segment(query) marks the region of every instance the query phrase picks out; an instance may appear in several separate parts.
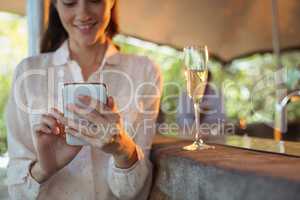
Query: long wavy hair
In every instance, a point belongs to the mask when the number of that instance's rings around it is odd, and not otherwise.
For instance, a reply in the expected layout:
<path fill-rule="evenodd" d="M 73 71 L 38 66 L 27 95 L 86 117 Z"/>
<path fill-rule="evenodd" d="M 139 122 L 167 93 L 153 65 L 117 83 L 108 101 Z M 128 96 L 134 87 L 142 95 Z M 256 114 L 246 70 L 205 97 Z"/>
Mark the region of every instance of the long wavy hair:
<path fill-rule="evenodd" d="M 52 52 L 58 49 L 63 42 L 68 38 L 68 34 L 64 27 L 63 26 L 61 20 L 60 20 L 58 12 L 55 6 L 56 0 L 51 0 L 51 2 L 49 8 L 49 12 L 48 23 L 45 31 L 42 38 L 41 45 L 41 53 Z M 112 39 L 115 35 L 119 33 L 119 29 L 118 10 L 119 0 L 115 0 L 114 6 L 113 7 L 111 11 L 111 16 L 109 24 L 107 28 L 106 29 L 106 36 Z"/>

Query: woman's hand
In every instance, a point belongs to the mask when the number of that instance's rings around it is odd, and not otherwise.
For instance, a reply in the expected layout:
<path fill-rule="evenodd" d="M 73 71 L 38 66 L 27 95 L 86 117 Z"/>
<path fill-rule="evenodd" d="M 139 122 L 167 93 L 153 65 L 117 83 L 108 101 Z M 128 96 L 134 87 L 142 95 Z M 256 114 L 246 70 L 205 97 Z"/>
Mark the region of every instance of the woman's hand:
<path fill-rule="evenodd" d="M 93 146 L 100 149 L 105 152 L 113 155 L 116 163 L 117 167 L 124 168 L 128 168 L 137 161 L 137 154 L 134 141 L 127 135 L 123 127 L 120 115 L 117 110 L 116 106 L 112 97 L 108 97 L 108 103 L 104 104 L 99 101 L 88 96 L 80 96 L 79 99 L 84 105 L 84 107 L 78 105 L 70 104 L 67 107 L 67 109 L 79 116 L 81 120 L 77 121 L 70 119 L 66 119 L 62 120 L 62 121 L 66 127 L 66 132 L 79 138 L 87 142 Z"/>
<path fill-rule="evenodd" d="M 66 143 L 65 136 L 64 125 L 59 121 L 63 121 L 63 114 L 56 109 L 52 109 L 52 113 L 44 114 L 42 116 L 41 123 L 33 128 L 36 134 L 37 142 L 37 162 L 32 166 L 31 170 L 31 174 L 38 182 L 42 182 L 46 180 L 59 170 L 65 166 L 71 161 L 73 160 L 80 150 L 82 146 L 71 146 Z"/>

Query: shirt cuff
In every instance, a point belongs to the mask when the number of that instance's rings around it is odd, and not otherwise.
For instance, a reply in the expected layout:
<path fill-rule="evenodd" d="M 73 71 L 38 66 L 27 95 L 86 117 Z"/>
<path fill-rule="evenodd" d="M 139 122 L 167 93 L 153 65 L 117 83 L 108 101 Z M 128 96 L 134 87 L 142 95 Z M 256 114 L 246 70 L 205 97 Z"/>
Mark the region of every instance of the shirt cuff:
<path fill-rule="evenodd" d="M 40 185 L 31 175 L 29 170 L 31 165 L 35 162 L 31 160 L 25 160 L 27 161 L 18 162 L 12 163 L 14 164 L 9 165 L 8 172 L 8 191 L 11 199 L 21 200 L 22 199 L 37 199 L 40 189 Z"/>
<path fill-rule="evenodd" d="M 112 155 L 111 158 L 111 163 L 110 161 L 112 168 L 113 172 L 117 173 L 121 173 L 124 174 L 128 173 L 134 169 L 140 164 L 143 159 L 144 161 L 144 154 L 140 147 L 138 145 L 134 145 L 136 146 L 137 157 L 138 159 L 131 167 L 127 168 L 119 168 L 117 167 L 114 159 Z"/>
<path fill-rule="evenodd" d="M 36 162 L 34 161 L 29 165 L 27 175 L 27 180 L 26 185 L 27 183 L 28 192 L 32 194 L 31 196 L 38 196 L 41 184 L 36 181 L 32 176 L 30 172 L 30 170 L 31 166 Z"/>
<path fill-rule="evenodd" d="M 129 168 L 125 169 L 116 167 L 115 162 L 113 157 L 110 158 L 110 165 L 108 175 L 108 184 L 113 194 L 119 199 L 123 199 L 125 200 L 130 199 L 134 199 L 136 196 L 142 189 L 146 185 L 144 185 L 147 178 L 152 167 L 148 158 L 145 158 L 144 154 L 141 148 L 137 144 L 136 146 L 138 160 Z"/>

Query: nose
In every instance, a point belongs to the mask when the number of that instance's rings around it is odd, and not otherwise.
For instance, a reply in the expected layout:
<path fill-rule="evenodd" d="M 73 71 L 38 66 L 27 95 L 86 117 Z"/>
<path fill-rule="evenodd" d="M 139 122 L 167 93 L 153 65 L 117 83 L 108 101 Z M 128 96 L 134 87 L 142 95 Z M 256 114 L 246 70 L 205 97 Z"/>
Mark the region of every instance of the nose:
<path fill-rule="evenodd" d="M 81 22 L 85 22 L 90 20 L 91 18 L 90 9 L 86 2 L 87 1 L 78 1 L 80 2 L 78 6 L 77 13 L 77 19 Z"/>

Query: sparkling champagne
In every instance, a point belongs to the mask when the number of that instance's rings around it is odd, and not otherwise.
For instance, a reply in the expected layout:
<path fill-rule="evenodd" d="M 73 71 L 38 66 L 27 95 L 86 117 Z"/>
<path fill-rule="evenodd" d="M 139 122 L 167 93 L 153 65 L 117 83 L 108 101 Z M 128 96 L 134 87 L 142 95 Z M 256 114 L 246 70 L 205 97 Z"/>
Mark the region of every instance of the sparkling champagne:
<path fill-rule="evenodd" d="M 190 69 L 186 70 L 187 87 L 187 91 L 190 98 L 192 98 L 195 103 L 200 103 L 201 100 L 204 94 L 206 86 L 208 74 L 208 70 L 199 70 Z"/>
<path fill-rule="evenodd" d="M 184 146 L 183 149 L 188 151 L 192 151 L 209 149 L 213 149 L 215 147 L 205 144 L 201 138 L 200 119 L 200 104 L 204 94 L 207 82 L 208 76 L 208 66 L 209 56 L 207 46 L 188 46 L 184 48 L 184 65 L 187 84 L 187 92 L 189 97 L 193 99 L 195 115 L 195 124 L 196 130 L 195 139 L 193 143 L 187 146 Z"/>

